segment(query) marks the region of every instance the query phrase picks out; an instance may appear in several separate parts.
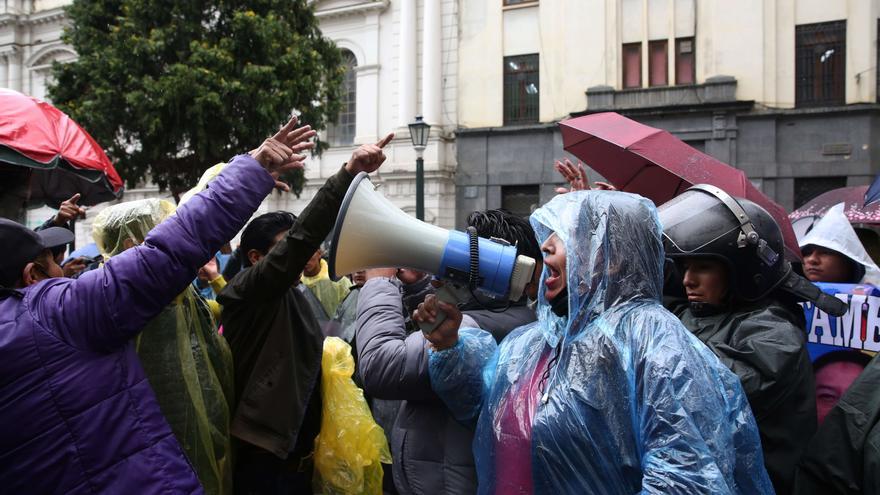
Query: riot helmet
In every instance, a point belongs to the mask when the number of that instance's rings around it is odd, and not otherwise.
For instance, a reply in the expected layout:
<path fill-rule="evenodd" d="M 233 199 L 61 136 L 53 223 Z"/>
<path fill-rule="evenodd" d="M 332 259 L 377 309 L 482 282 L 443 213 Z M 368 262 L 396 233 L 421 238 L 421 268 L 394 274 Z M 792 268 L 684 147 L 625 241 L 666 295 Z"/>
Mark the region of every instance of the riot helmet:
<path fill-rule="evenodd" d="M 674 260 L 678 258 L 701 257 L 719 260 L 728 267 L 730 291 L 738 299 L 748 302 L 759 300 L 778 288 L 794 294 L 799 300 L 809 300 L 826 307 L 831 314 L 843 314 L 846 308 L 842 302 L 821 292 L 818 288 L 793 271 L 791 264 L 784 257 L 784 243 L 782 233 L 777 223 L 765 209 L 751 201 L 733 197 L 714 185 L 698 184 L 658 208 L 658 213 L 663 229 L 664 247 L 668 258 Z"/>

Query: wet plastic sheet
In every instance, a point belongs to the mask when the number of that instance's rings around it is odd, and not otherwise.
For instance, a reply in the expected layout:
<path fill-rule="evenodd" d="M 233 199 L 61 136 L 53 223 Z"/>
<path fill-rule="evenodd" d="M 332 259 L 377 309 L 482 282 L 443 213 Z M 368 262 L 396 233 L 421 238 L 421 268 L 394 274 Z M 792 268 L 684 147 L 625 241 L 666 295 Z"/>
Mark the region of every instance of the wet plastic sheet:
<path fill-rule="evenodd" d="M 558 196 L 530 217 L 540 243 L 555 232 L 566 246 L 569 317 L 554 315 L 541 289 L 537 322 L 514 331 L 496 348 L 488 332 L 464 330 L 456 347 L 430 355 L 431 384 L 460 421 L 477 423 L 474 449 L 481 493 L 518 493 L 522 490 L 555 495 L 573 493 L 629 494 L 636 493 L 773 493 L 764 467 L 757 427 L 737 378 L 660 303 L 664 257 L 655 207 L 646 199 L 626 193 L 590 191 Z"/>
<path fill-rule="evenodd" d="M 193 467 L 207 493 L 232 494 L 231 446 L 229 433 L 230 408 L 233 401 L 234 385 L 232 355 L 227 343 L 216 331 L 216 323 L 209 309 L 192 286 L 188 286 L 174 301 L 146 325 L 135 341 L 136 349 L 162 412 Z M 116 255 L 133 245 L 141 243 L 148 232 L 175 211 L 174 206 L 165 200 L 150 199 L 123 203 L 106 208 L 97 217 L 93 226 L 93 236 L 104 257 Z"/>
<path fill-rule="evenodd" d="M 350 345 L 337 337 L 327 337 L 324 342 L 322 362 L 322 421 L 320 433 L 316 439 L 314 459 L 315 469 L 314 484 L 315 492 L 329 495 L 382 494 L 382 483 L 383 473 L 381 463 L 391 463 L 391 457 L 383 429 L 376 424 L 360 389 L 353 382 L 354 363 Z"/>

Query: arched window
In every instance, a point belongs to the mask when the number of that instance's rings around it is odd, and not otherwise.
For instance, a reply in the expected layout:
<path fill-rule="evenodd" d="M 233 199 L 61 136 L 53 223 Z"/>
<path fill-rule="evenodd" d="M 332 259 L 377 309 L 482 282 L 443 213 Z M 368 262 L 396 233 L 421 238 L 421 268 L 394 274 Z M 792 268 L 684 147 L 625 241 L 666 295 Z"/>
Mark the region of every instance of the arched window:
<path fill-rule="evenodd" d="M 332 124 L 328 125 L 327 132 L 328 143 L 332 146 L 338 146 L 351 145 L 354 140 L 356 129 L 356 69 L 357 63 L 354 54 L 348 50 L 342 50 L 343 63 L 345 67 L 345 75 L 343 81 L 341 108 L 336 122 Z"/>

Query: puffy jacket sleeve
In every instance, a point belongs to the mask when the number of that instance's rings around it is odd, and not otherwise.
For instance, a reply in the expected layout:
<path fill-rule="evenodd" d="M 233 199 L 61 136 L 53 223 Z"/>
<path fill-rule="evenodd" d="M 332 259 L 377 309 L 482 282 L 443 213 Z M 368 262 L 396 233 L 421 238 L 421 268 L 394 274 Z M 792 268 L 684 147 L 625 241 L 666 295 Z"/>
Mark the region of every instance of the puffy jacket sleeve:
<path fill-rule="evenodd" d="M 273 178 L 251 156 L 241 155 L 234 158 L 228 167 L 202 191 L 149 233 L 142 244 L 108 260 L 102 268 L 86 272 L 77 279 L 48 283 L 27 294 L 28 307 L 35 313 L 36 320 L 76 347 L 109 350 L 122 346 L 177 295 L 194 279 L 200 267 L 243 226 L 274 186 Z"/>
<path fill-rule="evenodd" d="M 642 457 L 643 469 L 642 490 L 646 493 L 667 493 L 671 492 L 716 494 L 731 493 L 772 493 L 772 488 L 763 465 L 757 429 L 736 377 L 722 367 L 706 348 L 683 328 L 670 314 L 665 317 L 636 318 L 628 323 L 635 328 L 650 328 L 654 330 L 649 338 L 639 338 L 633 371 L 638 401 L 638 428 L 644 450 Z M 734 479 L 743 486 L 732 485 Z"/>
<path fill-rule="evenodd" d="M 323 185 L 286 235 L 258 262 L 249 269 L 241 272 L 228 283 L 217 299 L 223 306 L 230 302 L 258 299 L 263 300 L 279 297 L 295 284 L 302 272 L 307 262 L 330 232 L 349 185 L 354 178 L 343 167 Z"/>
<path fill-rule="evenodd" d="M 358 297 L 356 332 L 358 355 L 358 366 L 365 392 L 376 398 L 390 400 L 436 400 L 437 396 L 433 392 L 428 374 L 427 342 L 421 332 L 414 332 L 407 336 L 401 296 L 399 287 L 386 278 L 369 279 L 362 288 Z"/>
<path fill-rule="evenodd" d="M 490 333 L 475 329 L 461 329 L 459 333 L 459 340 L 454 347 L 440 351 L 429 350 L 429 370 L 432 388 L 440 397 L 457 420 L 464 424 L 473 425 L 478 417 L 484 401 L 488 395 L 489 388 L 494 379 L 496 365 L 498 358 L 498 346 Z"/>

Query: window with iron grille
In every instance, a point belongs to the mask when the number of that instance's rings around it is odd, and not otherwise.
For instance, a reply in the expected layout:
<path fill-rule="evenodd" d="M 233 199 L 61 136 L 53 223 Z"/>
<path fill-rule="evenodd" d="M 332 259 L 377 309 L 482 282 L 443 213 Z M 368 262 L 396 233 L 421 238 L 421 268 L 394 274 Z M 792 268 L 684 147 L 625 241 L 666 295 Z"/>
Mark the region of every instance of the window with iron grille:
<path fill-rule="evenodd" d="M 539 118 L 539 54 L 530 54 L 504 57 L 504 90 L 503 94 L 504 106 L 504 112 L 503 116 L 505 125 L 529 123 L 537 123 Z"/>
<path fill-rule="evenodd" d="M 676 85 L 691 84 L 695 84 L 695 44 L 693 36 L 686 38 L 678 38 L 675 40 L 676 46 L 675 59 L 676 81 Z"/>
<path fill-rule="evenodd" d="M 794 205 L 795 209 L 799 208 L 817 196 L 831 190 L 846 187 L 846 177 L 840 176 L 826 177 L 794 178 Z"/>
<path fill-rule="evenodd" d="M 841 105 L 845 103 L 846 41 L 846 20 L 796 26 L 796 107 L 832 105 Z"/>
<path fill-rule="evenodd" d="M 539 185 L 513 185 L 511 186 L 501 186 L 501 192 L 502 208 L 516 215 L 524 218 L 529 216 L 537 208 L 539 201 Z"/>
<path fill-rule="evenodd" d="M 341 146 L 350 145 L 353 143 L 356 131 L 356 59 L 353 53 L 347 50 L 343 50 L 342 53 L 345 70 L 342 93 L 341 109 L 338 115 L 336 122 L 328 125 L 327 130 L 327 140 L 331 146 Z"/>
<path fill-rule="evenodd" d="M 641 43 L 627 43 L 622 45 L 622 82 L 623 88 L 636 88 L 641 87 Z"/>

